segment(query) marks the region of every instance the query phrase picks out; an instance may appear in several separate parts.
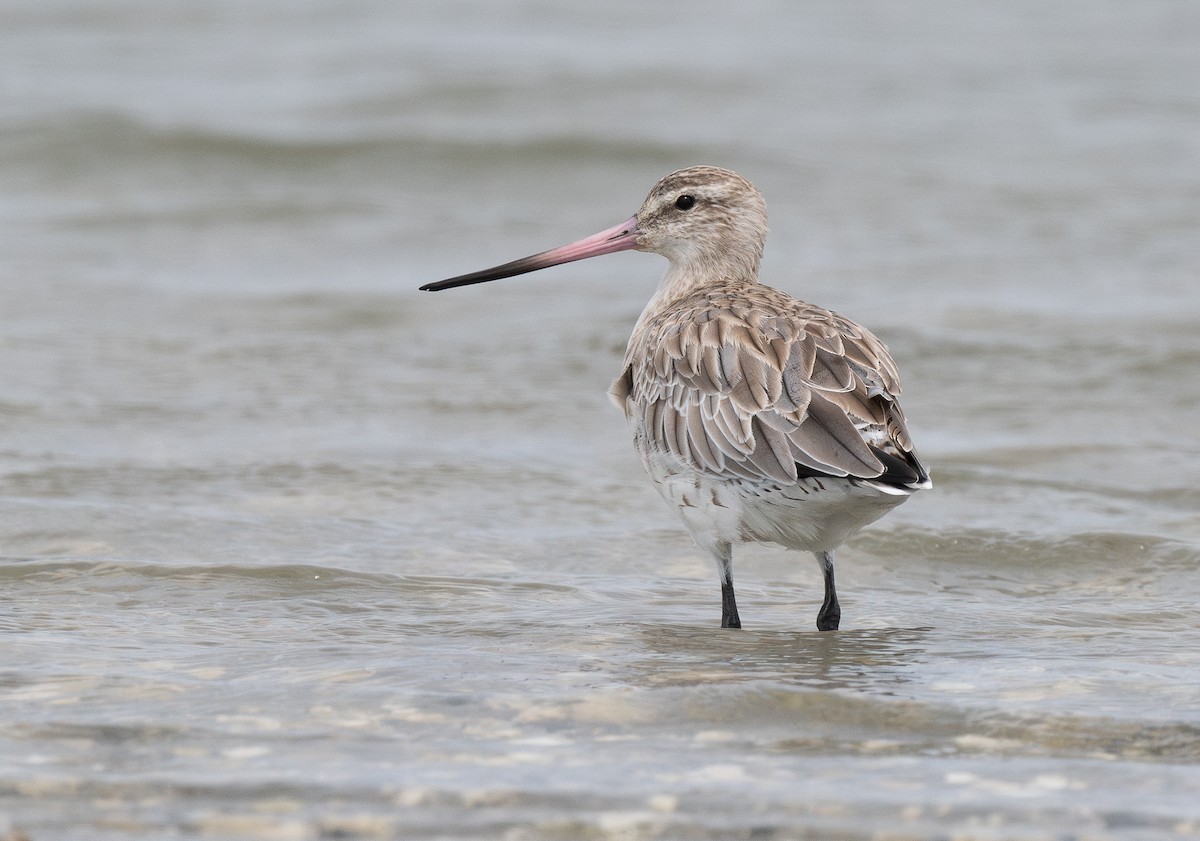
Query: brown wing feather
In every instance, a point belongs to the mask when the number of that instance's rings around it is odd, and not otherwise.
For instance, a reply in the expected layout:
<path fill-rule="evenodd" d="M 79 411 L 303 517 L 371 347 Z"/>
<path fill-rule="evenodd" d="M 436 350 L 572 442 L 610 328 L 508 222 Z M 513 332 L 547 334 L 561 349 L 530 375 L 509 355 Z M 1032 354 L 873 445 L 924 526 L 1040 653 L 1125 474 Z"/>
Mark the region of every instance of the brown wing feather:
<path fill-rule="evenodd" d="M 867 330 L 835 313 L 798 301 L 768 287 L 746 283 L 735 288 L 707 289 L 638 325 L 629 345 L 625 370 L 610 392 L 627 413 L 639 412 L 653 444 L 705 473 L 789 482 L 813 473 L 869 479 L 896 474 L 896 465 L 909 464 L 912 475 L 925 475 L 915 457 L 897 398 L 900 392 L 897 369 L 885 346 Z"/>

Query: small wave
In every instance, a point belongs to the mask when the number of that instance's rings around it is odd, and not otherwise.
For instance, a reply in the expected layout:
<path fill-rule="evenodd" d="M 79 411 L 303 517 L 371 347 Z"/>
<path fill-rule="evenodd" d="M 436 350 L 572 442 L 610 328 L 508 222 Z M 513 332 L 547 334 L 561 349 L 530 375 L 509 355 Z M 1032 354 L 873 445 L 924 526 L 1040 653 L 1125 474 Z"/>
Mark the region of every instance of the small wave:
<path fill-rule="evenodd" d="M 99 590 L 105 581 L 137 579 L 156 582 L 166 580 L 193 585 L 202 584 L 206 586 L 221 582 L 254 582 L 268 589 L 277 586 L 292 590 L 299 586 L 319 582 L 322 590 L 364 588 L 415 597 L 421 595 L 466 596 L 503 593 L 552 594 L 573 594 L 581 591 L 577 586 L 541 580 L 511 579 L 498 577 L 452 576 L 359 571 L 329 564 L 177 564 L 105 560 L 84 561 L 53 559 L 0 558 L 0 580 L 14 581 L 31 579 L 72 581 L 78 584 L 87 579 Z"/>
<path fill-rule="evenodd" d="M 1128 570 L 1132 559 L 1161 568 L 1195 567 L 1200 551 L 1188 542 L 1154 535 L 1122 532 L 1087 531 L 1064 534 L 1044 534 L 976 529 L 956 529 L 940 531 L 912 528 L 901 529 L 868 531 L 854 538 L 854 546 L 882 556 L 896 555 L 918 557 L 937 564 L 966 568 L 986 567 L 998 575 L 1021 575 L 1033 568 L 1045 575 L 1079 575 L 1078 570 Z"/>
<path fill-rule="evenodd" d="M 381 168 L 410 174 L 430 165 L 493 169 L 501 164 L 509 167 L 533 160 L 539 163 L 568 162 L 585 159 L 593 162 L 646 161 L 661 165 L 678 164 L 681 149 L 649 141 L 600 138 L 586 135 L 540 134 L 503 138 L 449 136 L 428 132 L 414 134 L 365 131 L 356 136 L 272 136 L 190 125 L 157 125 L 117 112 L 74 112 L 8 122 L 0 127 L 0 166 L 12 173 L 45 178 L 79 177 L 90 172 L 112 174 L 113 169 L 172 167 L 198 178 L 209 178 L 223 170 L 236 173 L 241 167 L 288 172 L 313 178 L 315 168 L 343 166 L 348 160 L 371 163 L 362 171 L 376 177 Z"/>
<path fill-rule="evenodd" d="M 5 558 L 0 565 L 0 577 L 9 581 L 36 578 L 47 580 L 79 580 L 86 577 L 98 582 L 119 577 L 151 580 L 170 579 L 182 581 L 204 580 L 209 582 L 231 579 L 266 582 L 292 582 L 324 579 L 328 583 L 353 586 L 394 585 L 398 576 L 381 573 L 367 573 L 326 565 L 302 564 L 267 565 L 239 564 L 173 564 L 120 561 L 105 559 L 84 561 L 40 558 Z"/>
<path fill-rule="evenodd" d="M 265 165 L 302 165 L 314 159 L 350 155 L 377 148 L 377 143 L 349 140 L 289 140 L 223 132 L 192 126 L 158 126 L 114 112 L 73 112 L 17 122 L 10 119 L 0 132 L 0 163 L 9 166 L 29 166 L 40 169 L 63 167 L 78 170 L 105 164 L 145 166 L 157 159 L 172 158 L 195 163 L 204 158 L 221 157 L 246 160 Z"/>

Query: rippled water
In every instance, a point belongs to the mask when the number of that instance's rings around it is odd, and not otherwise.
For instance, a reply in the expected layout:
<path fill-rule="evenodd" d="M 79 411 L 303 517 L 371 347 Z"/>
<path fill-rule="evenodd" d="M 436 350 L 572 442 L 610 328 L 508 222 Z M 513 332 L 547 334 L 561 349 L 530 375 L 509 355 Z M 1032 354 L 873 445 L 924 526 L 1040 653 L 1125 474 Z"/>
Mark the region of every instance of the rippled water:
<path fill-rule="evenodd" d="M 0 821 L 0 839 L 744 839 L 1154 839 L 1200 835 L 1200 447 L 1193 427 L 1200 400 L 1200 13 L 1189 3 L 832 4 L 446 3 L 38 1 L 0 8 Z M 736 553 L 743 633 L 719 631 L 719 593 L 711 572 L 644 478 L 607 390 L 631 326 L 664 266 L 654 255 L 616 255 L 494 285 L 431 296 L 415 286 L 568 241 L 628 217 L 659 175 L 694 162 L 735 167 L 761 186 L 773 216 L 764 279 L 871 325 L 901 362 L 910 424 L 937 483 L 839 552 L 843 631 L 815 632 L 821 580 L 811 559 L 762 546 Z"/>

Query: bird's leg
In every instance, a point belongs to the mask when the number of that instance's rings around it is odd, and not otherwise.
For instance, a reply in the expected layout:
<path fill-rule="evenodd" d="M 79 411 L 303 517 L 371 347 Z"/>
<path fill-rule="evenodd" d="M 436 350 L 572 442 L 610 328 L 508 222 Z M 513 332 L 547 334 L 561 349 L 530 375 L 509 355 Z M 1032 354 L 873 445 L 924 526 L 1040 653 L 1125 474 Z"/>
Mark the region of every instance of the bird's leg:
<path fill-rule="evenodd" d="M 721 628 L 741 629 L 741 623 L 736 604 L 735 594 L 732 579 L 732 552 L 731 545 L 727 542 L 717 543 L 712 552 L 716 558 L 722 594 L 722 613 Z"/>
<path fill-rule="evenodd" d="M 841 613 L 836 593 L 834 574 L 834 554 L 832 550 L 815 553 L 822 569 L 824 581 L 824 600 L 817 618 L 817 626 L 819 631 L 837 630 L 839 626 Z"/>
<path fill-rule="evenodd" d="M 741 624 L 736 604 L 733 584 L 731 579 L 727 574 L 722 581 L 722 615 L 721 628 L 741 629 Z"/>

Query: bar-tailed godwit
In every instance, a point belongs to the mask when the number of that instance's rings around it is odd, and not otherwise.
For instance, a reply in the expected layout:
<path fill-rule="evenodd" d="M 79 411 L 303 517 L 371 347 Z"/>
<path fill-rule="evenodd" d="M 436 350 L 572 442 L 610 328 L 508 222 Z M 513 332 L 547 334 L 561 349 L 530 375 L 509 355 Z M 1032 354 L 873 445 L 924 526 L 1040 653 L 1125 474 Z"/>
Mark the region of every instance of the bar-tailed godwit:
<path fill-rule="evenodd" d="M 916 454 L 898 400 L 900 385 L 897 368 L 885 345 L 868 330 L 843 317 L 759 283 L 758 272 L 767 230 L 766 203 L 748 180 L 729 170 L 701 166 L 679 170 L 658 181 L 633 218 L 583 240 L 506 264 L 422 286 L 431 292 L 504 278 L 584 258 L 630 249 L 659 253 L 670 261 L 669 268 L 633 329 L 621 372 L 609 392 L 630 423 L 636 450 L 654 484 L 716 566 L 722 591 L 722 627 L 741 628 L 732 579 L 732 544 L 739 542 L 769 542 L 815 554 L 824 576 L 824 599 L 816 621 L 820 631 L 838 629 L 841 614 L 834 583 L 834 550 L 850 536 L 932 482 Z"/>

